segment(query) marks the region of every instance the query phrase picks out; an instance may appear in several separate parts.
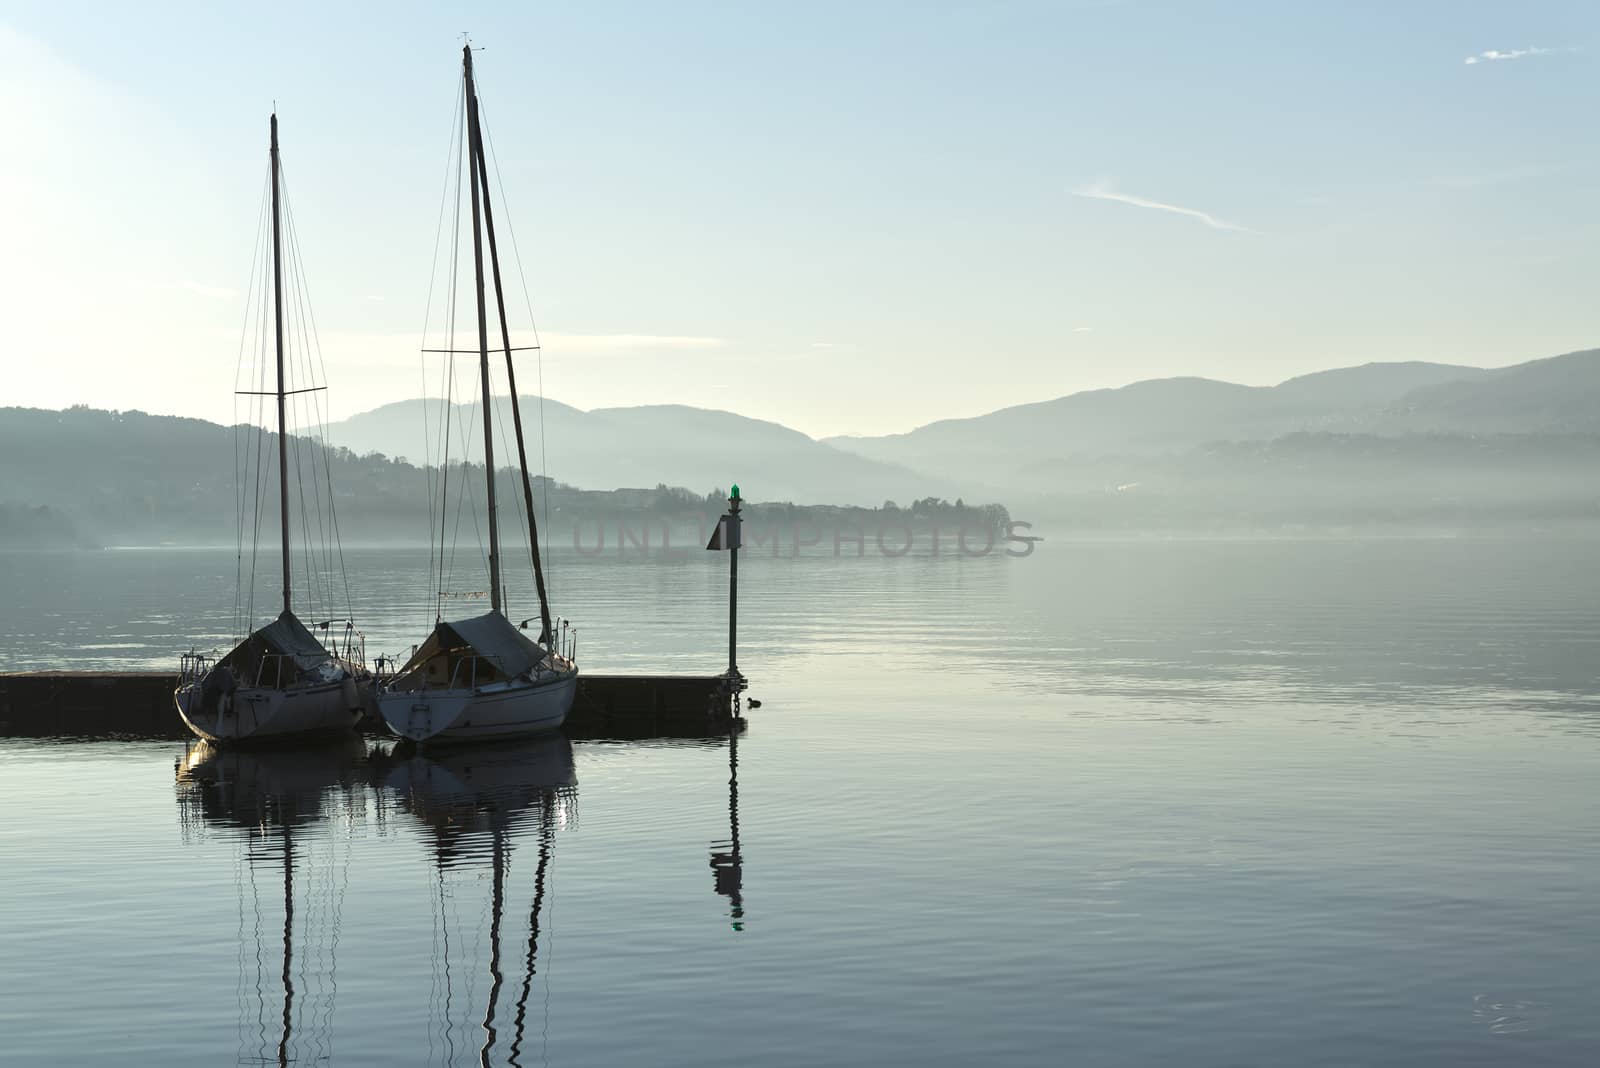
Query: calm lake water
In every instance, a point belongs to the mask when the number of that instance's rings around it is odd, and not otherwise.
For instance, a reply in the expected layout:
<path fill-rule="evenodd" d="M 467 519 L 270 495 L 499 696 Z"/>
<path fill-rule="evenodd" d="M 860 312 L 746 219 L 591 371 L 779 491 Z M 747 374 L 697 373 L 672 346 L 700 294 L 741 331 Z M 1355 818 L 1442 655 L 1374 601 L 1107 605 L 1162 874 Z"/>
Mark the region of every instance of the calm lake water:
<path fill-rule="evenodd" d="M 741 662 L 763 704 L 738 745 L 577 743 L 400 759 L 367 743 L 305 755 L 211 756 L 171 743 L 0 742 L 0 1061 L 19 1064 L 239 1064 L 1594 1065 L 1600 1053 L 1600 541 L 1551 538 L 1046 542 L 1032 557 L 742 559 Z M 233 553 L 173 550 L 0 556 L 0 667 L 170 666 L 180 649 L 223 642 L 232 631 Z M 725 636 L 726 560 L 578 559 L 555 560 L 557 609 L 581 622 L 580 660 L 589 671 L 721 669 Z M 401 651 L 427 631 L 426 551 L 346 550 L 356 611 L 373 651 Z M 258 591 L 257 618 L 272 613 L 271 578 Z"/>

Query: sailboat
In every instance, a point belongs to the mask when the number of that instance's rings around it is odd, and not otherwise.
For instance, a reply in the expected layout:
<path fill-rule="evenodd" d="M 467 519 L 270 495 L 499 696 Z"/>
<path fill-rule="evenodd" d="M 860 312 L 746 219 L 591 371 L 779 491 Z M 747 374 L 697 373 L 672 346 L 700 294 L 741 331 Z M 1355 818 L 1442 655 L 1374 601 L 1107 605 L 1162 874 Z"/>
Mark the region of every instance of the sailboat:
<path fill-rule="evenodd" d="M 195 734 L 212 743 L 225 744 L 350 731 L 361 714 L 361 692 L 369 677 L 361 661 L 353 626 L 346 619 L 345 648 L 330 653 L 293 612 L 289 492 L 289 439 L 286 410 L 284 316 L 284 263 L 280 198 L 280 162 L 277 115 L 270 122 L 271 248 L 276 376 L 276 391 L 249 395 L 276 397 L 282 581 L 282 610 L 275 620 L 253 631 L 231 651 L 217 659 L 195 652 L 183 655 L 174 698 L 180 717 Z"/>
<path fill-rule="evenodd" d="M 377 705 L 392 733 L 412 741 L 483 739 L 535 734 L 560 728 L 575 698 L 578 672 L 571 643 L 557 640 L 544 581 L 537 528 L 501 279 L 470 44 L 463 47 L 463 93 L 466 125 L 481 392 L 488 541 L 489 613 L 449 622 L 438 613 L 433 631 L 395 675 L 380 678 Z M 484 260 L 487 245 L 508 379 L 534 577 L 540 605 L 538 641 L 531 639 L 503 612 L 502 559 L 496 508 L 495 464 Z"/>

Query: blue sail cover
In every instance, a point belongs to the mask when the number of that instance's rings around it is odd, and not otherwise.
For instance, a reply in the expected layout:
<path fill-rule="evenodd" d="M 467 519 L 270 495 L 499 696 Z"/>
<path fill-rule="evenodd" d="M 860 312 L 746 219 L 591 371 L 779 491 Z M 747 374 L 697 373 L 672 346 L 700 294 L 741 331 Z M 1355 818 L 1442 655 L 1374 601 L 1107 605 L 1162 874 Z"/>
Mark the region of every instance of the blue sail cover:
<path fill-rule="evenodd" d="M 258 680 L 270 685 L 286 685 L 302 675 L 330 662 L 333 657 L 291 611 L 284 611 L 278 618 L 253 632 L 218 662 L 218 667 L 231 668 L 246 684 L 255 684 Z M 285 657 L 293 666 L 293 671 L 283 671 L 283 661 L 270 661 L 269 657 Z M 271 663 L 279 666 L 265 670 Z"/>
<path fill-rule="evenodd" d="M 331 654 L 325 649 L 317 638 L 290 612 L 286 610 L 276 620 L 257 630 L 253 636 L 270 646 L 275 653 L 291 656 L 298 667 L 305 671 L 331 658 Z"/>

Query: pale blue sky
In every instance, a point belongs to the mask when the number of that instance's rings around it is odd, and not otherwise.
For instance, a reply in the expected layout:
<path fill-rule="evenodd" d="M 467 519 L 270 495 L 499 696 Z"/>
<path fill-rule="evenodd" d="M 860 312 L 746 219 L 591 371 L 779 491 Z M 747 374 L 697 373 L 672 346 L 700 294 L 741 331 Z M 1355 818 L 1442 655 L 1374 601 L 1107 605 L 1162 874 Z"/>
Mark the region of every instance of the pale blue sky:
<path fill-rule="evenodd" d="M 1600 215 L 1593 113 L 1600 59 L 1600 6 L 1592 3 L 1081 3 L 542 4 L 303 6 L 163 5 L 157 10 L 51 2 L 0 4 L 0 191 L 9 223 L 0 279 L 12 368 L 4 403 L 61 407 L 76 403 L 227 418 L 272 102 L 279 104 L 287 169 L 338 415 L 412 395 L 462 31 L 473 31 L 487 112 L 542 331 L 548 394 L 579 407 L 664 402 L 727 408 L 815 433 L 880 432 L 1146 377 L 1188 373 L 1262 384 L 1330 365 L 1413 358 L 1496 365 L 1600 344 Z"/>

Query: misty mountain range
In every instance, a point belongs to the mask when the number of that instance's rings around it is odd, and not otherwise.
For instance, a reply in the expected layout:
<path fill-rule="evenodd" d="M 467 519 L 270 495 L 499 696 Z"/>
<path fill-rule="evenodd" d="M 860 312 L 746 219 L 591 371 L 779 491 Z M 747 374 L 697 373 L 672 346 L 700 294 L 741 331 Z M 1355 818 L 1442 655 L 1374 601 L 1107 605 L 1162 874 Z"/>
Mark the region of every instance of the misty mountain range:
<path fill-rule="evenodd" d="M 524 403 L 531 467 L 562 483 L 571 514 L 644 507 L 635 495 L 597 496 L 599 490 L 654 487 L 651 509 L 666 486 L 689 487 L 686 499 L 702 500 L 737 480 L 750 500 L 850 507 L 937 499 L 1006 504 L 1017 517 L 1088 529 L 1259 528 L 1301 524 L 1513 522 L 1600 518 L 1600 349 L 1490 370 L 1428 363 L 1370 364 L 1297 377 L 1274 387 L 1250 387 L 1192 377 L 1148 381 L 932 424 L 898 435 L 817 440 L 777 424 L 720 411 L 666 405 L 587 411 L 547 400 Z M 76 408 L 63 411 L 10 408 L 0 414 L 0 541 L 12 544 L 135 543 L 156 540 L 231 541 L 237 513 L 234 432 L 203 420 Z M 330 426 L 331 467 L 343 525 L 368 538 L 421 538 L 429 511 L 423 463 L 437 459 L 437 403 L 427 409 L 434 431 L 425 431 L 423 401 L 384 406 Z M 455 407 L 453 462 L 482 456 L 474 409 Z M 495 455 L 508 501 L 517 498 L 509 433 Z M 509 431 L 509 412 L 495 414 Z"/>
<path fill-rule="evenodd" d="M 591 489 L 651 486 L 662 483 L 702 490 L 739 482 L 752 499 L 817 504 L 873 505 L 885 501 L 947 495 L 954 479 L 926 475 L 825 444 L 779 424 L 721 411 L 674 405 L 582 410 L 558 402 L 529 396 L 521 398 L 530 469 L 564 483 Z M 420 465 L 439 462 L 442 402 L 414 400 L 387 405 L 328 426 L 328 441 L 361 454 L 376 452 Z M 449 459 L 481 463 L 483 455 L 479 403 L 452 406 Z M 516 465 L 509 398 L 498 397 L 494 405 L 497 427 L 496 466 Z"/>
<path fill-rule="evenodd" d="M 66 410 L 0 409 L 0 481 L 0 547 L 63 548 L 163 544 L 234 545 L 241 521 L 274 546 L 279 526 L 275 435 L 225 427 L 197 419 L 75 407 Z M 402 461 L 342 448 L 316 449 L 309 440 L 290 438 L 291 537 L 299 548 L 328 546 L 333 528 L 346 543 L 425 544 L 440 509 L 429 472 Z M 572 545 L 606 545 L 626 556 L 623 529 L 638 548 L 671 544 L 682 550 L 703 544 L 716 516 L 726 508 L 726 483 L 703 492 L 665 486 L 587 490 L 536 478 L 532 487 L 544 533 Z M 1000 506 L 927 497 L 887 510 L 751 501 L 743 514 L 774 545 L 774 530 L 873 530 L 890 523 L 898 533 L 929 526 L 1006 534 L 1007 512 Z M 502 537 L 510 548 L 527 544 L 516 468 L 496 465 Z M 451 515 L 481 507 L 482 466 L 465 475 L 454 469 Z M 454 529 L 465 538 L 482 542 L 481 525 L 469 519 Z M 266 458 L 265 476 L 257 480 L 250 458 Z"/>
<path fill-rule="evenodd" d="M 1172 378 L 1139 382 L 1122 388 L 1088 391 L 968 418 L 939 421 L 900 435 L 815 439 L 775 423 L 685 405 L 583 410 L 544 400 L 547 472 L 560 481 L 595 488 L 664 482 L 696 488 L 739 480 L 759 499 L 855 504 L 938 495 L 1041 497 L 1127 483 L 1155 469 L 1203 461 L 1208 447 L 1230 442 L 1268 442 L 1306 434 L 1382 437 L 1600 434 L 1600 350 L 1589 350 L 1493 370 L 1424 362 L 1374 363 L 1299 376 L 1272 387 L 1254 387 L 1201 378 Z M 425 444 L 422 400 L 385 406 L 329 427 L 330 439 L 359 453 L 375 451 L 420 462 L 439 453 Z M 477 405 L 461 405 L 451 415 L 458 429 L 476 418 Z M 524 418 L 536 427 L 537 398 L 524 398 Z M 539 470 L 537 435 L 530 438 L 530 464 Z M 467 442 L 469 456 L 482 458 L 476 434 Z M 440 406 L 434 402 L 427 425 L 437 427 Z M 509 428 L 507 411 L 496 415 Z M 1508 440 L 1512 454 L 1524 448 Z"/>
<path fill-rule="evenodd" d="M 1200 378 L 1176 378 L 1139 382 L 1122 388 L 1083 392 L 1044 402 L 1008 408 L 974 418 L 936 422 L 899 436 L 829 438 L 834 447 L 877 460 L 1003 486 L 1038 486 L 1055 461 L 1181 453 L 1216 442 L 1260 442 L 1300 433 L 1377 435 L 1590 434 L 1600 432 L 1600 350 L 1589 350 L 1494 370 L 1418 362 L 1369 364 L 1299 376 L 1272 387 L 1252 387 Z"/>

